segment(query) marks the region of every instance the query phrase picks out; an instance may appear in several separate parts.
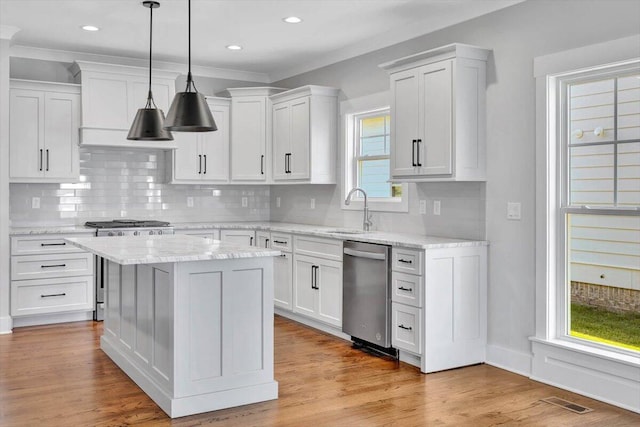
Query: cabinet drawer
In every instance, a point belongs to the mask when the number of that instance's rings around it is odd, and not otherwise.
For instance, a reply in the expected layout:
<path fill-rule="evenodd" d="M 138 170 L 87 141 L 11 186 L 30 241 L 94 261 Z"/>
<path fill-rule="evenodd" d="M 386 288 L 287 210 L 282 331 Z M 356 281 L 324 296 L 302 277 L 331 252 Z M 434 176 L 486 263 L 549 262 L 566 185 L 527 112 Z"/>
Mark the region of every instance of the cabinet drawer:
<path fill-rule="evenodd" d="M 424 284 L 424 277 L 394 271 L 392 274 L 392 301 L 417 307 L 422 307 L 422 299 Z"/>
<path fill-rule="evenodd" d="M 83 276 L 81 277 L 21 281 L 11 281 L 11 316 L 17 316 L 53 313 L 81 310 L 93 310 L 94 298 L 94 276 Z"/>
<path fill-rule="evenodd" d="M 94 256 L 87 252 L 83 252 L 75 254 L 26 255 L 24 256 L 11 256 L 11 280 L 18 280 L 48 278 L 78 276 L 93 275 Z"/>
<path fill-rule="evenodd" d="M 302 236 L 294 236 L 294 249 L 296 254 L 301 254 L 335 260 L 342 261 L 343 253 L 342 255 L 343 245 L 342 240 L 338 240 L 322 238 Z"/>
<path fill-rule="evenodd" d="M 20 236 L 11 238 L 11 255 L 29 255 L 55 253 L 66 253 L 83 252 L 83 250 L 64 241 L 64 237 L 72 237 L 69 235 L 43 235 L 39 236 Z M 86 237 L 93 236 L 93 233 L 85 234 L 74 234 L 73 237 Z"/>
<path fill-rule="evenodd" d="M 193 236 L 200 237 L 212 240 L 220 240 L 220 230 L 214 229 L 201 229 L 197 230 L 193 229 L 189 229 L 187 230 L 175 230 L 175 234 L 189 235 Z"/>
<path fill-rule="evenodd" d="M 291 252 L 292 248 L 292 235 L 280 233 L 272 232 L 271 235 L 271 248 L 279 250 L 283 252 Z"/>
<path fill-rule="evenodd" d="M 422 314 L 422 310 L 418 308 L 392 302 L 392 346 L 398 349 L 405 350 L 418 355 L 421 354 L 422 349 L 421 340 L 421 333 L 420 329 Z"/>
<path fill-rule="evenodd" d="M 402 272 L 418 275 L 423 275 L 423 265 L 424 251 L 420 250 L 416 250 L 399 248 L 392 248 L 392 270 Z"/>

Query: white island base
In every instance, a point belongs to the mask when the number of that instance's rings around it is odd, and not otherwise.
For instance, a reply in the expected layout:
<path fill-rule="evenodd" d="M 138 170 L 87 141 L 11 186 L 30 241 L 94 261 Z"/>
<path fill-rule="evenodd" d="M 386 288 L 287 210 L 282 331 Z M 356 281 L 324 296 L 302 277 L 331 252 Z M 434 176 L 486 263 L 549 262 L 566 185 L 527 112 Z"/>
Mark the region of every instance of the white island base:
<path fill-rule="evenodd" d="M 278 398 L 278 385 L 273 375 L 273 262 L 269 256 L 262 257 L 128 265 L 108 261 L 104 332 L 101 341 L 101 349 L 172 418 L 274 399 Z"/>

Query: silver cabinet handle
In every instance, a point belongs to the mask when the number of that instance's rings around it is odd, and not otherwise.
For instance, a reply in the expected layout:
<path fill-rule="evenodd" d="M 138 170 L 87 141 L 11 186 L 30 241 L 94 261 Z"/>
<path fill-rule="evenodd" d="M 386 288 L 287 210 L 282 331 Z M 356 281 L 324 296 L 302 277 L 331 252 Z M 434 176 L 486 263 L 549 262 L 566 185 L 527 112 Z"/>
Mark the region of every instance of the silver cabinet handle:
<path fill-rule="evenodd" d="M 344 254 L 349 255 L 355 257 L 365 258 L 379 260 L 385 260 L 387 256 L 383 253 L 376 253 L 356 250 L 349 248 L 344 248 Z"/>

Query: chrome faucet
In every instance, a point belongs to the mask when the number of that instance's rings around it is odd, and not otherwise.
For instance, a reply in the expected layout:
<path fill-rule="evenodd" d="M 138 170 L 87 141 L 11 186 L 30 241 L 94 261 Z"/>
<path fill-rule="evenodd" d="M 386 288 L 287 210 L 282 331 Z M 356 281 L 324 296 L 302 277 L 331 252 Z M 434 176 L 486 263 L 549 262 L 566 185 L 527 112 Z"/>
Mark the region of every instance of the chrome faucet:
<path fill-rule="evenodd" d="M 368 232 L 373 224 L 371 221 L 371 217 L 369 214 L 368 201 L 366 192 L 361 188 L 355 186 L 348 194 L 345 200 L 345 205 L 349 205 L 352 197 L 355 192 L 359 191 L 363 194 L 364 198 L 363 223 L 363 231 Z"/>

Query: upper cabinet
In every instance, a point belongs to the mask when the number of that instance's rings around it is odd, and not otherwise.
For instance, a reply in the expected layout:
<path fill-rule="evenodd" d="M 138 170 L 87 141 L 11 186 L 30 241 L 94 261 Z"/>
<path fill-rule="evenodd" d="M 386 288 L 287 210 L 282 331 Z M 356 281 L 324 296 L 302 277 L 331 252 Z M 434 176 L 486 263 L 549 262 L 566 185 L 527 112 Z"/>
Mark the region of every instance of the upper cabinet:
<path fill-rule="evenodd" d="M 171 183 L 193 183 L 197 184 L 208 183 L 224 183 L 229 181 L 229 145 L 230 113 L 230 100 L 226 98 L 206 97 L 208 105 L 219 130 L 212 132 L 174 132 L 173 134 L 177 149 L 171 152 Z"/>
<path fill-rule="evenodd" d="M 76 61 L 72 68 L 74 75 L 80 74 L 82 90 L 82 122 L 80 132 L 80 144 L 85 145 L 126 147 L 175 148 L 175 141 L 130 141 L 126 139 L 129 129 L 138 109 L 144 107 L 148 91 L 148 68 Z M 154 70 L 152 82 L 153 97 L 157 107 L 167 113 L 174 96 L 176 80 L 178 73 L 158 70 Z"/>
<path fill-rule="evenodd" d="M 295 181 L 309 183 L 331 184 L 336 182 L 335 166 L 337 131 L 337 103 L 338 89 L 319 86 L 305 86 L 271 96 L 273 125 L 273 171 L 272 176 L 274 181 Z"/>
<path fill-rule="evenodd" d="M 10 115 L 9 144 L 10 182 L 61 182 L 78 181 L 79 175 L 78 129 L 80 118 L 80 89 L 79 85 L 18 80 L 10 80 Z"/>
<path fill-rule="evenodd" d="M 485 138 L 486 119 L 485 104 L 486 76 L 486 62 L 491 50 L 463 44 L 452 44 L 379 65 L 390 73 L 391 100 L 391 176 L 395 181 L 482 181 L 486 179 Z"/>
<path fill-rule="evenodd" d="M 271 145 L 271 102 L 269 97 L 286 89 L 268 87 L 228 88 L 227 90 L 231 97 L 231 144 L 230 157 L 231 181 L 266 182 L 270 181 L 269 156 Z"/>

